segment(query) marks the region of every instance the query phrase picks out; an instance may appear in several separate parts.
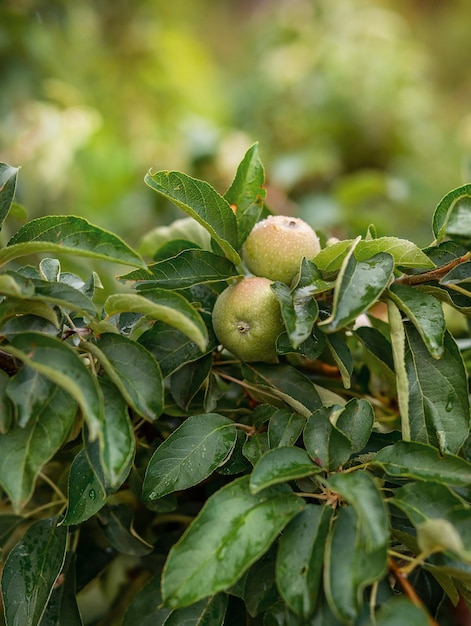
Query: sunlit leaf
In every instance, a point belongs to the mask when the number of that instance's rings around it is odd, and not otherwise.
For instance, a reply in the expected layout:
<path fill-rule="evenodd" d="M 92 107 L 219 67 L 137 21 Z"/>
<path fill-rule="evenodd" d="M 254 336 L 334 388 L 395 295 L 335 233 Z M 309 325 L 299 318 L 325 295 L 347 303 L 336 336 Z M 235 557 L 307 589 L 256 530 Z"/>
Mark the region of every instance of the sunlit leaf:
<path fill-rule="evenodd" d="M 18 168 L 9 165 L 5 163 L 0 163 L 0 231 L 10 210 L 15 193 L 18 174 Z"/>
<path fill-rule="evenodd" d="M 444 196 L 437 206 L 434 213 L 432 225 L 434 236 L 438 242 L 442 241 L 446 236 L 471 237 L 471 184 L 466 184 L 451 191 Z"/>

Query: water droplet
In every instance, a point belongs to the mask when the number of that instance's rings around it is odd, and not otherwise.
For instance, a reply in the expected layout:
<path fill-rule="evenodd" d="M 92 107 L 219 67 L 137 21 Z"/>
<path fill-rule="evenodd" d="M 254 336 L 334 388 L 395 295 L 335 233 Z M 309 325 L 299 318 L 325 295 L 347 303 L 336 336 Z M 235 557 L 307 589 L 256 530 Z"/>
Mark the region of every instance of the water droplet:
<path fill-rule="evenodd" d="M 88 493 L 88 495 L 91 500 L 95 500 L 96 498 L 96 493 L 94 489 L 90 489 Z"/>
<path fill-rule="evenodd" d="M 447 412 L 451 412 L 453 409 L 453 397 L 451 393 L 448 398 L 448 400 L 445 409 Z"/>

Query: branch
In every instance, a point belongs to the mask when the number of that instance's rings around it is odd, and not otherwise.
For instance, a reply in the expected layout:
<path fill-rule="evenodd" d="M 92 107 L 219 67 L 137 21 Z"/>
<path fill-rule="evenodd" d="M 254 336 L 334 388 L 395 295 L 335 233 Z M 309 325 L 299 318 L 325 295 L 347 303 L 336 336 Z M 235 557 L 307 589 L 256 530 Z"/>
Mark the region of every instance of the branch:
<path fill-rule="evenodd" d="M 430 626 L 439 626 L 432 616 L 429 615 L 415 590 L 410 583 L 406 575 L 392 558 L 388 558 L 388 568 L 394 578 L 398 582 L 404 593 L 414 605 L 426 612 Z"/>
<path fill-rule="evenodd" d="M 471 256 L 471 251 L 464 255 L 448 263 L 443 266 L 425 273 L 410 275 L 404 275 L 394 281 L 395 284 L 414 285 L 420 284 L 431 281 L 439 280 L 455 267 L 470 260 Z"/>

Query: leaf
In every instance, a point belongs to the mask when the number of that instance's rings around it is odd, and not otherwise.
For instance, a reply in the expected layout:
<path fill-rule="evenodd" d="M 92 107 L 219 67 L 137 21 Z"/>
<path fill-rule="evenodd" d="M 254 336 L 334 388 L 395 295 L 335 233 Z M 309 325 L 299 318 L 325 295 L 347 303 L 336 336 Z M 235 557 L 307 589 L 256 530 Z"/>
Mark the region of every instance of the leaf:
<path fill-rule="evenodd" d="M 206 182 L 191 177 L 176 171 L 162 171 L 153 173 L 149 171 L 145 177 L 145 183 L 150 187 L 171 201 L 206 228 L 212 237 L 222 249 L 226 257 L 236 265 L 240 264 L 240 258 L 238 252 L 238 235 L 236 218 L 228 202 L 216 192 L 214 188 Z"/>
<path fill-rule="evenodd" d="M 212 355 L 206 355 L 205 357 L 184 365 L 174 372 L 171 378 L 170 387 L 172 395 L 178 406 L 184 410 L 188 410 L 191 402 L 196 394 L 208 378 L 211 372 L 213 361 Z"/>
<path fill-rule="evenodd" d="M 198 249 L 186 249 L 176 255 L 157 262 L 148 266 L 147 270 L 135 270 L 118 278 L 122 280 L 134 280 L 148 282 L 152 285 L 167 289 L 180 289 L 201 284 L 215 283 L 238 277 L 240 274 L 231 261 L 210 251 Z"/>
<path fill-rule="evenodd" d="M 167 617 L 171 613 L 170 609 L 161 606 L 162 599 L 160 589 L 160 582 L 161 572 L 159 571 L 142 586 L 129 605 L 124 617 L 123 626 L 135 626 L 136 622 L 141 626 L 163 626 Z"/>
<path fill-rule="evenodd" d="M 323 555 L 330 523 L 334 511 L 331 507 L 315 505 L 308 505 L 286 527 L 280 539 L 276 562 L 276 577 L 278 588 L 288 607 L 304 620 L 308 620 L 315 610 L 322 581 L 323 561 Z"/>
<path fill-rule="evenodd" d="M 234 210 L 237 221 L 239 236 L 239 246 L 242 246 L 246 238 L 256 223 L 262 219 L 265 215 L 264 206 L 264 200 L 266 196 L 266 191 L 263 186 L 265 181 L 265 172 L 258 153 L 258 144 L 254 143 L 247 151 L 237 169 L 236 175 L 229 188 L 224 195 L 224 197 Z"/>
<path fill-rule="evenodd" d="M 162 591 L 165 605 L 174 608 L 188 605 L 228 588 L 236 582 L 253 563 L 263 555 L 286 525 L 303 507 L 303 500 L 292 493 L 290 489 L 282 485 L 271 487 L 257 494 L 251 494 L 248 487 L 249 477 L 244 476 L 227 485 L 209 497 L 202 509 L 178 542 L 171 549 L 164 570 L 162 582 Z"/>
<path fill-rule="evenodd" d="M 276 585 L 275 575 L 276 555 L 276 546 L 272 546 L 260 559 L 253 564 L 241 580 L 237 583 L 236 588 L 242 583 L 244 588 L 242 596 L 247 610 L 250 616 L 255 617 L 260 614 L 264 614 L 266 610 L 279 600 L 279 594 Z"/>
<path fill-rule="evenodd" d="M 326 469 L 330 471 L 337 469 L 347 462 L 351 455 L 352 451 L 352 446 L 350 441 L 346 435 L 339 429 L 335 425 L 335 414 L 342 411 L 341 405 L 334 405 L 329 407 L 324 406 L 312 413 L 307 422 L 303 435 L 303 439 L 306 449 L 310 456 L 320 468 Z"/>
<path fill-rule="evenodd" d="M 389 383 L 395 381 L 394 366 L 392 347 L 390 341 L 377 329 L 373 327 L 363 326 L 355 329 L 354 334 L 360 341 L 366 351 L 366 358 L 370 357 L 373 365 L 370 369 L 379 370 L 379 375 L 384 377 L 385 381 Z"/>
<path fill-rule="evenodd" d="M 143 556 L 152 552 L 153 546 L 148 543 L 138 536 L 133 527 L 133 513 L 129 506 L 122 503 L 114 505 L 107 505 L 100 510 L 98 517 L 106 537 L 110 545 L 121 554 L 136 556 Z"/>
<path fill-rule="evenodd" d="M 368 310 L 378 299 L 391 281 L 394 265 L 392 256 L 386 253 L 380 253 L 364 261 L 357 261 L 354 254 L 356 249 L 352 248 L 343 265 L 338 275 L 334 297 L 333 310 L 331 316 L 319 324 L 324 332 L 334 332 L 352 323 L 362 313 Z"/>
<path fill-rule="evenodd" d="M 284 323 L 287 330 L 291 345 L 297 349 L 304 341 L 310 337 L 314 324 L 317 319 L 319 313 L 319 309 L 316 300 L 310 295 L 299 295 L 304 294 L 304 290 L 296 290 L 291 294 L 289 287 L 283 283 L 278 281 L 272 284 L 272 288 L 279 302 Z"/>
<path fill-rule="evenodd" d="M 353 366 L 354 366 L 352 354 L 345 339 L 337 334 L 326 335 L 326 344 L 334 361 L 338 368 L 341 375 L 343 385 L 345 389 L 350 389 L 351 385 L 351 379 L 353 372 Z"/>
<path fill-rule="evenodd" d="M 117 490 L 127 479 L 131 470 L 136 450 L 136 440 L 126 404 L 115 385 L 102 377 L 99 382 L 104 399 L 105 411 L 105 418 L 103 426 L 103 443 L 98 455 L 106 480 L 108 488 L 112 491 Z"/>
<path fill-rule="evenodd" d="M 254 466 L 262 456 L 269 451 L 268 433 L 264 432 L 259 432 L 252 436 L 247 438 L 243 446 L 242 452 L 245 458 Z"/>
<path fill-rule="evenodd" d="M 75 419 L 77 408 L 75 401 L 60 388 L 56 386 L 51 392 L 48 403 L 44 405 L 43 411 L 39 414 L 24 427 L 15 424 L 7 433 L 0 435 L 0 484 L 7 493 L 11 500 L 15 511 L 19 511 L 28 502 L 32 495 L 36 479 L 43 466 L 48 462 L 61 447 L 69 434 Z"/>
<path fill-rule="evenodd" d="M 73 525 L 77 525 L 89 519 L 105 505 L 106 501 L 107 495 L 101 482 L 96 475 L 87 457 L 84 447 L 76 456 L 71 466 L 68 481 L 68 507 L 64 518 L 61 523 L 65 526 Z"/>
<path fill-rule="evenodd" d="M 404 441 L 399 441 L 392 445 L 382 448 L 377 454 L 374 462 L 380 465 L 387 474 L 397 477 L 406 477 L 410 479 L 425 481 L 432 481 L 455 486 L 465 486 L 471 483 L 471 463 L 453 454 L 441 453 L 434 447 L 423 443 Z"/>
<path fill-rule="evenodd" d="M 351 446 L 351 450 L 352 454 L 360 452 L 366 447 L 373 429 L 375 418 L 373 408 L 369 401 L 365 399 L 353 398 L 347 402 L 342 411 L 335 419 L 335 426 L 346 435 L 350 442 Z"/>
<path fill-rule="evenodd" d="M 165 322 L 187 335 L 198 347 L 203 352 L 208 342 L 208 334 L 207 329 L 200 315 L 184 297 L 177 293 L 157 288 L 145 291 L 145 296 L 130 293 L 110 295 L 105 302 L 104 309 L 109 316 L 125 312 L 141 313 L 153 319 Z"/>
<path fill-rule="evenodd" d="M 368 260 L 379 253 L 387 253 L 393 257 L 395 266 L 403 268 L 410 268 L 431 269 L 436 266 L 425 253 L 412 242 L 394 237 L 378 237 L 380 238 L 369 240 L 359 240 L 355 247 L 355 257 L 359 262 Z M 328 246 L 319 252 L 314 261 L 317 267 L 324 272 L 334 272 L 340 269 L 347 255 L 350 248 L 355 242 L 355 240 L 344 240 Z"/>
<path fill-rule="evenodd" d="M 63 216 L 47 216 L 34 219 L 26 224 L 11 238 L 6 247 L 0 250 L 0 265 L 22 256 L 44 252 L 64 253 L 95 258 L 140 267 L 146 267 L 141 257 L 117 236 L 103 229 L 93 225 L 85 219 L 80 217 L 67 215 Z"/>
<path fill-rule="evenodd" d="M 159 366 L 153 355 L 142 345 L 122 335 L 114 333 L 103 333 L 95 344 L 90 342 L 84 343 L 83 347 L 97 358 L 112 381 L 128 404 L 141 416 L 151 421 L 156 419 L 162 414 L 164 390 L 162 373 Z"/>
<path fill-rule="evenodd" d="M 443 353 L 443 348 L 444 336 L 446 329 L 445 319 L 441 305 L 435 297 L 428 293 L 406 285 L 394 284 L 390 286 L 390 293 L 391 297 L 399 309 L 404 312 L 411 322 L 414 324 L 432 357 L 439 359 Z"/>
<path fill-rule="evenodd" d="M 234 447 L 236 440 L 236 428 L 232 420 L 215 413 L 211 413 L 188 417 L 157 449 L 153 455 L 147 467 L 142 490 L 144 500 L 154 500 L 174 491 L 186 489 L 199 483 L 206 478 L 223 463 Z"/>
<path fill-rule="evenodd" d="M 101 431 L 103 419 L 103 400 L 97 382 L 85 365 L 83 361 L 69 345 L 54 337 L 50 337 L 34 332 L 26 333 L 13 338 L 10 344 L 2 347 L 4 351 L 14 356 L 61 387 L 75 399 L 79 405 L 89 426 L 92 439 L 101 435 Z"/>
<path fill-rule="evenodd" d="M 23 366 L 15 375 L 10 378 L 9 383 L 6 389 L 7 394 L 16 407 L 16 416 L 19 427 L 25 427 L 30 420 L 37 419 L 43 412 L 49 403 L 52 394 L 56 386 L 53 381 L 43 376 L 31 367 Z"/>
<path fill-rule="evenodd" d="M 58 581 L 57 581 L 40 623 L 40 626 L 61 626 L 65 624 L 68 626 L 82 626 L 83 624 L 77 602 L 76 592 L 75 555 L 71 553 L 68 553 Z"/>
<path fill-rule="evenodd" d="M 466 184 L 455 189 L 446 194 L 439 203 L 436 208 L 433 216 L 432 227 L 434 235 L 439 244 L 446 236 L 471 237 L 471 184 Z"/>
<path fill-rule="evenodd" d="M 407 440 L 429 443 L 443 452 L 457 453 L 468 434 L 470 415 L 466 374 L 459 350 L 452 336 L 446 331 L 444 338 L 444 354 L 438 361 L 431 356 L 414 326 L 409 322 L 402 322 L 392 306 L 388 305 L 399 400 L 403 438 Z"/>
<path fill-rule="evenodd" d="M 405 597 L 388 599 L 381 607 L 373 622 L 369 622 L 367 626 L 396 626 L 399 624 L 419 626 L 430 626 L 430 619 L 428 614 L 420 607 L 414 604 Z"/>
<path fill-rule="evenodd" d="M 322 405 L 322 401 L 319 396 L 317 389 L 308 377 L 292 366 L 282 364 L 276 365 L 265 365 L 263 364 L 251 365 L 243 363 L 242 370 L 245 379 L 250 383 L 268 392 L 281 400 L 297 412 L 306 417 Z"/>
<path fill-rule="evenodd" d="M 300 448 L 291 446 L 284 446 L 270 450 L 257 461 L 250 477 L 250 489 L 251 493 L 257 493 L 267 487 L 283 482 L 287 482 L 315 474 L 320 472 L 321 468 L 313 463 L 306 451 Z"/>
<path fill-rule="evenodd" d="M 18 544 L 12 549 L 5 563 L 2 578 L 2 592 L 5 605 L 5 620 L 6 626 L 34 626 L 39 623 L 45 609 L 63 565 L 66 553 L 67 531 L 66 527 L 58 527 L 56 518 L 50 518 L 33 523 L 27 530 Z"/>
<path fill-rule="evenodd" d="M 155 260 L 163 258 L 160 251 L 168 245 L 174 245 L 173 242 L 178 241 L 188 241 L 190 245 L 186 247 L 196 247 L 208 250 L 211 250 L 211 237 L 207 230 L 199 223 L 189 216 L 172 221 L 169 225 L 161 225 L 153 229 L 143 236 L 139 246 L 139 250 L 143 255 L 151 257 Z"/>
<path fill-rule="evenodd" d="M 17 180 L 19 168 L 14 167 L 4 163 L 0 163 L 0 231 L 10 210 L 16 190 Z"/>
<path fill-rule="evenodd" d="M 187 607 L 177 609 L 171 612 L 165 622 L 165 626 L 223 626 L 227 608 L 228 598 L 227 594 L 217 594 L 217 595 L 200 601 Z"/>
<path fill-rule="evenodd" d="M 14 406 L 7 394 L 7 390 L 9 385 L 10 379 L 7 373 L 2 368 L 0 371 L 0 436 L 7 433 L 10 429 L 13 423 L 14 415 Z"/>
<path fill-rule="evenodd" d="M 268 431 L 269 447 L 272 449 L 276 447 L 294 445 L 301 434 L 307 420 L 301 415 L 285 409 L 277 409 L 270 419 L 268 426 Z"/>

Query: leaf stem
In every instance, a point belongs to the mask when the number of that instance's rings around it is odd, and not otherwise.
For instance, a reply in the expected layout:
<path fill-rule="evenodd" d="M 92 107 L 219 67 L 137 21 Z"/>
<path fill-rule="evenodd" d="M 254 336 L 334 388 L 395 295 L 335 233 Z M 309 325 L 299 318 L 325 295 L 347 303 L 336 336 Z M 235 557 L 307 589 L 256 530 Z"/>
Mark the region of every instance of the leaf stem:
<path fill-rule="evenodd" d="M 403 275 L 394 281 L 395 284 L 411 285 L 416 285 L 435 280 L 439 280 L 455 267 L 460 264 L 466 262 L 471 259 L 471 250 L 464 255 L 440 267 L 430 271 L 419 274 L 407 275 Z"/>
<path fill-rule="evenodd" d="M 405 594 L 413 604 L 425 612 L 430 626 L 439 626 L 432 616 L 428 613 L 425 607 L 407 578 L 407 576 L 392 558 L 388 558 L 388 568 L 391 573 Z"/>

